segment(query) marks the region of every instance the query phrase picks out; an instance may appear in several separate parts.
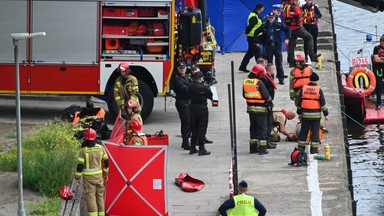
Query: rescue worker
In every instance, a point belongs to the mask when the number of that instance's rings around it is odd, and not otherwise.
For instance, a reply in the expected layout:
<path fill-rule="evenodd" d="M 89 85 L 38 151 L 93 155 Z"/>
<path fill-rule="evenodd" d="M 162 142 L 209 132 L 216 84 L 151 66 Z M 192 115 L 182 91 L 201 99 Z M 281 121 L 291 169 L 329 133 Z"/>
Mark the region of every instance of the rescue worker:
<path fill-rule="evenodd" d="M 209 117 L 209 113 L 207 103 L 207 99 L 212 100 L 213 95 L 210 88 L 204 84 L 204 74 L 201 72 L 197 72 L 194 76 L 193 82 L 191 84 L 188 89 L 188 94 L 190 99 L 191 107 L 192 125 L 191 123 L 192 134 L 190 152 L 190 154 L 198 153 L 199 156 L 208 155 L 212 152 L 207 151 L 205 147 L 205 139 L 208 125 Z M 196 149 L 196 146 L 199 146 L 199 150 Z"/>
<path fill-rule="evenodd" d="M 383 34 L 380 39 L 380 43 L 379 45 L 374 47 L 373 54 L 373 70 L 375 74 L 376 78 L 376 83 L 377 81 L 375 92 L 376 90 L 376 110 L 382 109 L 381 108 L 381 103 L 382 85 L 382 81 L 384 73 L 384 34 Z"/>
<path fill-rule="evenodd" d="M 271 110 L 273 105 L 272 100 L 264 84 L 257 78 L 259 73 L 261 73 L 266 69 L 261 65 L 258 64 L 253 67 L 251 72 L 248 76 L 243 83 L 243 97 L 245 98 L 247 105 L 247 113 L 249 114 L 250 124 L 250 154 L 257 153 L 261 155 L 268 154 L 267 147 L 267 139 L 268 135 L 267 128 L 267 117 L 268 109 Z"/>
<path fill-rule="evenodd" d="M 278 133 L 279 132 L 286 136 L 287 137 L 287 141 L 290 141 L 297 140 L 297 137 L 295 135 L 295 133 L 289 133 L 286 128 L 286 124 L 288 120 L 291 120 L 295 118 L 296 117 L 296 113 L 292 111 L 288 111 L 284 109 L 280 110 L 282 111 L 274 111 L 273 114 L 273 122 L 274 128 L 271 134 L 269 134 L 272 140 L 276 142 L 280 140 L 279 138 L 275 139 L 276 136 L 279 136 Z"/>
<path fill-rule="evenodd" d="M 261 49 L 257 38 L 254 33 L 256 29 L 258 29 L 262 24 L 263 20 L 261 16 L 262 11 L 263 13 L 264 7 L 262 3 L 257 3 L 253 11 L 249 14 L 246 27 L 245 34 L 247 35 L 248 49 L 245 55 L 244 56 L 239 68 L 239 72 L 240 71 L 248 73 L 250 72 L 247 68 L 247 66 L 251 58 L 254 57 L 256 62 L 258 58 L 262 56 Z"/>
<path fill-rule="evenodd" d="M 305 56 L 309 55 L 312 62 L 318 62 L 318 58 L 322 55 L 320 54 L 316 55 L 314 52 L 313 43 L 313 39 L 312 35 L 307 32 L 303 26 L 303 20 L 302 13 L 301 9 L 299 5 L 299 0 L 293 0 L 288 4 L 284 4 L 283 12 L 283 16 L 284 22 L 287 26 L 289 26 L 292 32 L 292 35 L 289 41 L 288 48 L 288 60 L 290 67 L 294 67 L 294 62 L 295 51 L 297 39 L 299 37 L 303 39 L 304 43 L 307 48 L 307 53 L 306 51 Z"/>
<path fill-rule="evenodd" d="M 307 143 L 307 138 L 309 130 L 311 130 L 311 135 L 310 139 L 311 141 L 310 154 L 315 154 L 319 152 L 318 148 L 320 144 L 320 139 L 319 135 L 321 114 L 322 111 L 327 121 L 328 110 L 323 92 L 318 85 L 319 76 L 314 72 L 310 75 L 310 83 L 304 86 L 299 92 L 297 104 L 297 114 L 301 116 L 300 118 L 302 122 L 301 128 L 298 139 L 298 148 L 301 148 L 305 150 Z"/>
<path fill-rule="evenodd" d="M 131 121 L 136 120 L 142 124 L 143 122 L 143 121 L 140 114 L 138 112 L 138 104 L 133 100 L 128 100 L 125 105 L 125 110 L 127 114 L 128 117 L 126 121 L 126 131 L 124 136 L 126 141 L 130 139 L 132 135 L 133 131 L 130 123 Z"/>
<path fill-rule="evenodd" d="M 175 100 L 175 105 L 177 109 L 181 123 L 181 135 L 183 140 L 181 147 L 185 150 L 190 150 L 190 145 L 189 138 L 191 129 L 190 128 L 190 123 L 191 119 L 190 114 L 190 109 L 188 91 L 188 87 L 192 82 L 190 78 L 186 74 L 186 63 L 183 61 L 179 61 L 177 68 L 178 73 L 176 75 L 173 79 L 172 83 L 176 97 L 175 95 L 176 102 Z"/>
<path fill-rule="evenodd" d="M 117 106 L 120 108 L 122 115 L 125 119 L 127 114 L 124 108 L 125 103 L 129 100 L 131 99 L 135 101 L 138 105 L 138 109 L 139 113 L 141 111 L 141 107 L 139 102 L 138 93 L 139 92 L 138 81 L 136 77 L 130 74 L 132 72 L 131 71 L 128 64 L 129 63 L 124 62 L 120 63 L 117 69 L 120 73 L 120 75 L 116 80 L 114 86 L 114 95 Z"/>
<path fill-rule="evenodd" d="M 126 142 L 126 145 L 148 145 L 147 137 L 146 137 L 145 133 L 142 132 L 142 126 L 143 126 L 141 122 L 135 119 L 134 119 L 130 121 L 129 125 L 132 131 L 131 135 L 128 138 Z"/>
<path fill-rule="evenodd" d="M 200 69 L 198 65 L 194 64 L 191 66 L 191 76 L 192 80 L 194 76 L 198 71 L 199 73 Z M 213 141 L 208 139 L 208 138 L 205 137 L 205 142 L 206 144 L 210 144 L 214 142 Z"/>
<path fill-rule="evenodd" d="M 81 177 L 83 177 L 83 182 L 85 198 L 87 205 L 88 214 L 91 216 L 105 216 L 104 200 L 105 184 L 108 178 L 109 164 L 108 156 L 103 146 L 96 143 L 96 131 L 88 127 L 85 131 L 84 141 L 82 147 L 79 152 L 77 168 L 75 175 L 76 180 L 80 181 Z"/>
<path fill-rule="evenodd" d="M 302 9 L 303 17 L 303 27 L 312 35 L 313 39 L 313 43 L 314 53 L 317 54 L 317 47 L 318 27 L 318 21 L 322 16 L 322 15 L 317 5 L 313 4 L 312 5 L 312 0 L 306 0 L 306 4 L 303 5 L 301 9 Z M 304 53 L 308 53 L 307 47 L 304 44 Z"/>
<path fill-rule="evenodd" d="M 239 194 L 234 196 L 227 200 L 219 207 L 218 212 L 223 216 L 259 216 L 265 216 L 267 211 L 266 209 L 260 201 L 254 197 L 246 194 L 248 190 L 248 184 L 243 179 L 238 185 L 238 192 Z"/>
<path fill-rule="evenodd" d="M 277 77 L 279 80 L 279 84 L 284 85 L 284 78 L 288 78 L 284 73 L 282 62 L 282 32 L 285 32 L 286 38 L 284 42 L 287 45 L 291 36 L 291 32 L 290 28 L 279 22 L 275 22 L 276 18 L 275 14 L 271 12 L 268 15 L 268 21 L 262 24 L 261 27 L 255 30 L 255 35 L 260 35 L 258 40 L 262 41 L 263 45 L 265 49 L 265 53 L 268 63 L 273 63 L 273 56 L 275 56 L 275 63 L 277 71 Z"/>
<path fill-rule="evenodd" d="M 309 65 L 305 64 L 305 59 L 304 55 L 300 54 L 297 54 L 294 60 L 295 64 L 295 67 L 291 70 L 290 75 L 290 84 L 289 89 L 290 99 L 294 101 L 296 101 L 297 96 L 300 89 L 305 85 L 307 85 L 310 81 L 310 76 L 313 72 L 311 67 Z"/>
<path fill-rule="evenodd" d="M 262 72 L 258 74 L 258 78 L 262 81 L 266 88 L 273 102 L 275 93 L 276 85 L 273 78 L 274 76 L 275 67 L 272 63 L 268 63 L 265 68 L 265 72 Z M 268 109 L 267 116 L 267 130 L 268 134 L 270 134 L 273 128 L 273 111 L 272 109 Z M 269 138 L 269 136 L 268 135 L 267 144 L 267 148 L 270 149 L 275 149 L 277 144 L 272 142 Z"/>

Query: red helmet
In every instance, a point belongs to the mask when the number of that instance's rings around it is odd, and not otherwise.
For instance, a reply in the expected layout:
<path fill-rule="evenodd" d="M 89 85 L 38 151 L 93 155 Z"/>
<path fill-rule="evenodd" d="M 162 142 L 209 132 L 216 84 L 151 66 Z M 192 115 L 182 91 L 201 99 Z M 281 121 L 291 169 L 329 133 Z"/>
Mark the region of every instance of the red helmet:
<path fill-rule="evenodd" d="M 256 75 L 260 75 L 264 73 L 265 73 L 265 69 L 263 65 L 259 64 L 257 64 L 252 68 L 251 72 L 255 74 Z"/>
<path fill-rule="evenodd" d="M 127 101 L 126 104 L 127 109 L 128 107 L 136 109 L 137 107 L 138 109 L 138 103 L 135 101 L 131 99 Z"/>
<path fill-rule="evenodd" d="M 296 54 L 295 59 L 296 60 L 300 61 L 301 62 L 305 62 L 305 56 L 303 54 L 299 53 L 300 54 Z"/>
<path fill-rule="evenodd" d="M 121 71 L 125 71 L 129 72 L 129 67 L 128 63 L 124 62 L 122 62 L 121 64 L 120 62 L 119 68 Z"/>
<path fill-rule="evenodd" d="M 91 128 L 86 128 L 85 131 L 84 140 L 88 140 L 95 141 L 96 139 L 96 137 L 97 135 L 95 130 Z"/>
<path fill-rule="evenodd" d="M 139 121 L 135 119 L 133 119 L 129 124 L 133 132 L 141 132 L 142 130 L 142 123 Z"/>

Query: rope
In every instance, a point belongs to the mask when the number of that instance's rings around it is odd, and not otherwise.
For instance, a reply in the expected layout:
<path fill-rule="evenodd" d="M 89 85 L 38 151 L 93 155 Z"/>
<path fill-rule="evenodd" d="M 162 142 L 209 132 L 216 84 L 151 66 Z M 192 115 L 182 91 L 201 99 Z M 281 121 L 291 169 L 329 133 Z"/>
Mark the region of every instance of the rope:
<path fill-rule="evenodd" d="M 327 100 L 325 101 L 328 103 L 336 109 L 352 120 L 357 124 L 363 128 L 365 129 L 365 126 L 363 125 L 355 119 L 354 118 L 350 116 L 346 113 L 340 109 L 336 106 L 331 103 Z"/>

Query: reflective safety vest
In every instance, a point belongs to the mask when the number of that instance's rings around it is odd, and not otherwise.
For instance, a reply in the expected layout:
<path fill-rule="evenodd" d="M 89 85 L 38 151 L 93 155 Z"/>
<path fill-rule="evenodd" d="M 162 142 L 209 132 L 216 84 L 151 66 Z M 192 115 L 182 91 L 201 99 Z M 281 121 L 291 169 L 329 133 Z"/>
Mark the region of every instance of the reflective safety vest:
<path fill-rule="evenodd" d="M 244 96 L 246 100 L 246 102 L 250 103 L 254 103 L 263 104 L 266 102 L 262 97 L 261 93 L 258 88 L 258 82 L 261 80 L 257 79 L 245 79 L 243 85 Z"/>
<path fill-rule="evenodd" d="M 119 108 L 124 105 L 129 99 L 131 99 L 137 102 L 139 106 L 137 110 L 141 111 L 141 108 L 138 96 L 137 97 L 139 91 L 138 82 L 137 78 L 132 75 L 128 75 L 128 76 L 127 80 L 120 76 L 117 78 L 114 87 L 114 94 L 115 100 Z"/>
<path fill-rule="evenodd" d="M 240 194 L 233 197 L 235 203 L 235 207 L 231 209 L 228 210 L 228 216 L 258 216 L 258 212 L 256 210 L 254 206 L 254 197 L 244 194 Z"/>
<path fill-rule="evenodd" d="M 317 110 L 321 108 L 320 101 L 319 102 L 320 94 L 320 87 L 318 86 L 313 86 L 305 85 L 302 89 L 302 100 L 301 107 L 306 109 L 313 110 Z"/>
<path fill-rule="evenodd" d="M 247 27 L 249 25 L 249 21 L 252 17 L 256 17 L 257 21 L 257 23 L 255 25 L 247 35 L 249 37 L 253 37 L 254 35 L 255 30 L 259 28 L 262 24 L 262 21 L 255 12 L 251 12 L 248 17 L 247 23 Z"/>
<path fill-rule="evenodd" d="M 293 87 L 294 89 L 298 89 L 303 87 L 303 86 L 308 84 L 310 81 L 311 69 L 308 65 L 307 67 L 305 67 L 303 71 L 296 67 L 294 68 L 294 72 Z"/>
<path fill-rule="evenodd" d="M 303 8 L 303 21 L 304 25 L 317 25 L 318 21 L 316 17 L 315 18 L 315 14 L 314 10 L 315 6 L 313 5 L 309 8 L 305 6 Z"/>
<path fill-rule="evenodd" d="M 79 177 L 82 175 L 98 175 L 103 173 L 108 173 L 108 168 L 106 168 L 102 169 L 102 163 L 103 161 L 108 159 L 108 156 L 105 151 L 103 147 L 99 144 L 95 144 L 95 146 L 93 147 L 86 147 L 82 148 L 80 154 L 78 158 L 78 163 L 81 163 L 85 165 L 84 169 L 80 172 L 76 172 L 75 175 Z"/>
<path fill-rule="evenodd" d="M 126 145 L 148 145 L 148 141 L 146 135 L 143 133 L 133 133 L 131 138 L 126 142 Z"/>

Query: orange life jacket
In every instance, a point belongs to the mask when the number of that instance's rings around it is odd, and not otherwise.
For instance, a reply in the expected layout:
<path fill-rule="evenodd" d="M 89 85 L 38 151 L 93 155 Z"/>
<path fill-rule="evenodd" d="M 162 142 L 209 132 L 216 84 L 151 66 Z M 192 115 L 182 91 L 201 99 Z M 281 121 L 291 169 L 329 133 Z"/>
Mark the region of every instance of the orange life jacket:
<path fill-rule="evenodd" d="M 317 110 L 321 108 L 320 101 L 319 102 L 320 94 L 320 88 L 319 86 L 305 85 L 302 89 L 302 98 L 301 107 L 307 109 L 313 110 Z"/>
<path fill-rule="evenodd" d="M 296 89 L 302 88 L 303 86 L 308 84 L 310 82 L 311 68 L 308 66 L 303 69 L 305 70 L 300 70 L 300 69 L 296 67 L 295 66 L 294 71 L 293 88 Z"/>
<path fill-rule="evenodd" d="M 142 133 L 138 133 L 138 134 L 135 133 L 126 143 L 126 145 L 148 145 L 148 141 L 146 135 Z"/>
<path fill-rule="evenodd" d="M 253 103 L 264 104 L 266 101 L 263 99 L 262 98 L 261 92 L 259 90 L 258 85 L 259 79 L 245 79 L 243 85 L 244 97 L 248 103 Z"/>
<path fill-rule="evenodd" d="M 313 4 L 310 8 L 307 7 L 303 7 L 303 21 L 304 25 L 317 25 L 318 21 L 316 17 L 315 18 L 315 14 L 314 10 L 315 6 Z"/>

